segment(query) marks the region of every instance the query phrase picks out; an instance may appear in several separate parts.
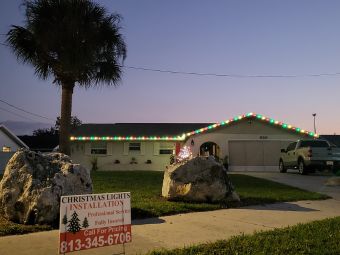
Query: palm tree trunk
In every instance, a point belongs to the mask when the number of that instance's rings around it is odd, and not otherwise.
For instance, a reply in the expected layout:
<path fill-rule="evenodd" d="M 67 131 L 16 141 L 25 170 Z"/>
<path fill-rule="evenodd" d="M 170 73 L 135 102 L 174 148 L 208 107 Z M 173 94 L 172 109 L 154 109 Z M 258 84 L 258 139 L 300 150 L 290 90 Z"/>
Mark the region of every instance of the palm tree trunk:
<path fill-rule="evenodd" d="M 66 154 L 66 155 L 70 155 L 70 138 L 71 122 L 72 100 L 72 96 L 73 92 L 74 84 L 71 86 L 67 86 L 63 84 L 62 87 L 62 93 L 61 112 L 61 116 L 59 134 L 59 148 L 60 152 Z"/>

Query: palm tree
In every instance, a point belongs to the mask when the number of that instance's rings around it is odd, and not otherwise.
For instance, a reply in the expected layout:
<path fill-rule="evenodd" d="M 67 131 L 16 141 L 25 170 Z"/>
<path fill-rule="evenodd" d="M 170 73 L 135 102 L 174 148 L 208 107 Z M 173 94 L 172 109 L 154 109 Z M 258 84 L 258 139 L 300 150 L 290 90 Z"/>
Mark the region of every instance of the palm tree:
<path fill-rule="evenodd" d="M 45 80 L 50 77 L 54 77 L 54 83 L 62 87 L 60 132 L 59 143 L 61 152 L 70 155 L 70 127 L 73 89 L 76 85 L 86 88 L 105 84 L 117 86 L 121 78 L 121 69 L 122 63 L 126 57 L 126 46 L 120 31 L 120 15 L 107 13 L 106 9 L 89 0 L 27 0 L 23 3 L 26 8 L 24 26 L 12 26 L 7 35 L 7 42 L 18 59 L 33 66 L 38 77 Z"/>

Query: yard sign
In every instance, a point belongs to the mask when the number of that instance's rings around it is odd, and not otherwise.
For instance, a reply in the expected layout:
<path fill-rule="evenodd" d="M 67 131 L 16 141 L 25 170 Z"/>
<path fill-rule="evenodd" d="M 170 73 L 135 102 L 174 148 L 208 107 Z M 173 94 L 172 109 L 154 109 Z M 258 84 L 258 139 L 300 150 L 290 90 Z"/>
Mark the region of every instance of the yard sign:
<path fill-rule="evenodd" d="M 69 252 L 118 244 L 123 244 L 131 241 L 131 211 L 130 198 L 131 196 L 129 192 L 115 193 L 95 194 L 68 196 L 62 196 L 60 204 L 60 230 L 59 253 L 64 254 Z"/>

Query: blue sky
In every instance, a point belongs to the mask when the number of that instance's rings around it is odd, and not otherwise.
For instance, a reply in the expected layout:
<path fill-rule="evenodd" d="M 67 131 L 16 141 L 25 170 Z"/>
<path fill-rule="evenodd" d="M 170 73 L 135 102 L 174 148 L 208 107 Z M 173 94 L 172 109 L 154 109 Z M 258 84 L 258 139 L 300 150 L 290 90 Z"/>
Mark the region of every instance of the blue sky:
<path fill-rule="evenodd" d="M 95 123 L 126 122 L 216 122 L 233 116 L 252 111 L 307 129 L 313 130 L 313 112 L 317 112 L 317 132 L 323 134 L 340 133 L 340 99 L 340 76 L 305 77 L 309 74 L 330 73 L 340 72 L 340 1 L 289 0 L 283 1 L 268 0 L 246 1 L 198 1 L 116 0 L 96 1 L 107 7 L 110 12 L 117 12 L 123 16 L 123 32 L 128 48 L 128 55 L 124 65 L 131 66 L 192 72 L 252 75 L 299 75 L 295 78 L 236 78 L 171 74 L 125 69 L 122 82 L 118 88 L 76 89 L 74 93 L 73 114 L 78 116 L 83 122 Z M 35 77 L 33 68 L 20 64 L 7 47 L 0 45 L 0 98 L 29 111 L 55 119 L 60 111 L 60 89 L 52 84 L 51 80 L 42 81 Z M 19 7 L 21 1 L 3 0 L 0 4 L 0 34 L 6 33 L 12 24 L 21 24 L 24 17 L 23 12 Z M 25 120 L 0 110 L 0 121 L 11 120 Z M 40 122 L 45 120 L 17 112 Z M 0 103 L 0 107 L 15 111 L 4 104 Z M 0 35 L 1 43 L 6 38 Z"/>

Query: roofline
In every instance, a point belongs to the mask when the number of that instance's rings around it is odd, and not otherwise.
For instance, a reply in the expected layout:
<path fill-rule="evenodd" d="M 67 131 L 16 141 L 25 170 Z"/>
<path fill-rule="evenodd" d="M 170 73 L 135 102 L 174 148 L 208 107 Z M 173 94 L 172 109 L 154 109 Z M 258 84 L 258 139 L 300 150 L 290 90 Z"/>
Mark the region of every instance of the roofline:
<path fill-rule="evenodd" d="M 26 148 L 27 149 L 29 149 L 29 147 L 18 137 L 3 124 L 0 124 L 0 129 L 3 129 L 8 136 L 14 140 L 15 140 L 16 143 L 20 146 L 22 146 Z"/>
<path fill-rule="evenodd" d="M 134 135 L 128 136 L 104 136 L 100 137 L 94 136 L 77 136 L 79 137 L 71 136 L 70 139 L 72 141 L 76 141 L 99 140 L 105 140 L 126 141 L 137 140 L 142 141 L 146 140 L 157 141 L 183 141 L 192 136 L 199 134 L 204 133 L 212 129 L 218 128 L 222 126 L 227 126 L 238 121 L 246 118 L 251 119 L 249 118 L 257 119 L 269 124 L 280 127 L 283 129 L 289 130 L 296 133 L 308 136 L 312 138 L 317 138 L 320 136 L 313 132 L 308 131 L 277 120 L 267 117 L 263 115 L 250 112 L 246 114 L 236 116 L 233 118 L 217 123 L 210 125 L 206 127 L 191 131 L 191 132 L 180 134 L 176 136 L 132 136 Z"/>

